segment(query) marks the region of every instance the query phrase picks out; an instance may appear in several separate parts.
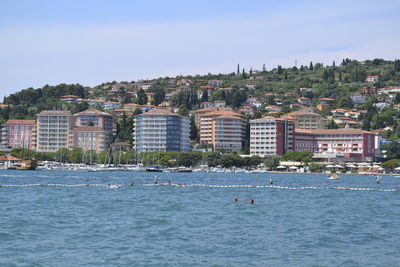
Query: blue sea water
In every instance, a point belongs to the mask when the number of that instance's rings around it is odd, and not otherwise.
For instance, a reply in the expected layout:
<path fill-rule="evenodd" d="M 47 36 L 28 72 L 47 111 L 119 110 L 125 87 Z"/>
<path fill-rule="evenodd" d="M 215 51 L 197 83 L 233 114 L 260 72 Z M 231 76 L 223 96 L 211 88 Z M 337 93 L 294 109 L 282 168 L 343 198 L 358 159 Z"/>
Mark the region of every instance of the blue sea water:
<path fill-rule="evenodd" d="M 397 187 L 400 183 L 400 177 L 383 176 L 378 186 L 373 176 L 343 175 L 341 180 L 328 180 L 326 175 L 304 174 L 246 174 L 222 173 L 171 173 L 103 172 L 0 171 L 0 185 L 43 184 L 66 184 L 71 185 L 86 184 L 90 186 L 63 187 L 59 186 L 0 187 L 0 266 L 400 266 L 399 256 L 400 248 L 400 193 Z M 304 186 L 316 186 L 321 189 L 300 189 L 264 188 L 246 187 L 234 188 L 155 186 L 139 186 L 152 182 L 156 174 L 160 183 L 171 182 L 177 184 L 244 185 L 268 185 L 271 175 L 276 185 L 300 188 Z M 136 182 L 133 187 L 126 186 L 116 189 L 108 189 L 104 186 L 91 186 L 96 184 L 118 184 L 127 185 L 132 181 Z M 333 186 L 357 188 L 372 188 L 372 191 L 339 190 Z M 382 189 L 396 189 L 396 192 L 378 191 Z M 247 202 L 254 198 L 254 206 Z"/>

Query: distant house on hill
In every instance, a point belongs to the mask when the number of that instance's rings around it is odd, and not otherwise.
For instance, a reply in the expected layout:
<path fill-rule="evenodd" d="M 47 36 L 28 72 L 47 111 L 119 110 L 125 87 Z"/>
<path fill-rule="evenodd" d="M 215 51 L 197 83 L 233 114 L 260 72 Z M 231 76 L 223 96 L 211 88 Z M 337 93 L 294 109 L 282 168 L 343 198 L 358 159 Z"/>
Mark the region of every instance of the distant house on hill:
<path fill-rule="evenodd" d="M 210 86 L 217 87 L 215 86 L 220 86 L 224 84 L 224 81 L 222 80 L 208 80 L 208 83 L 206 83 Z"/>
<path fill-rule="evenodd" d="M 367 78 L 367 82 L 370 83 L 375 83 L 379 81 L 379 75 L 376 75 L 372 76 L 368 76 Z"/>
<path fill-rule="evenodd" d="M 223 100 L 215 100 L 214 102 L 214 106 L 217 107 L 225 107 L 226 105 L 225 101 Z"/>
<path fill-rule="evenodd" d="M 378 93 L 378 90 L 376 86 L 370 86 L 372 87 L 366 86 L 364 86 L 361 91 L 361 94 L 366 95 L 373 95 Z"/>
<path fill-rule="evenodd" d="M 246 85 L 247 88 L 250 89 L 255 89 L 256 83 L 254 82 L 247 82 Z"/>
<path fill-rule="evenodd" d="M 366 102 L 366 97 L 361 95 L 353 95 L 350 97 L 353 103 L 356 104 L 362 104 Z"/>
<path fill-rule="evenodd" d="M 311 100 L 309 98 L 305 97 L 300 97 L 296 99 L 298 100 L 298 102 L 303 105 L 309 105 L 311 104 Z"/>
<path fill-rule="evenodd" d="M 205 108 L 212 107 L 215 105 L 211 102 L 205 101 L 206 102 L 202 102 L 202 107 Z"/>
<path fill-rule="evenodd" d="M 79 96 L 73 95 L 63 95 L 65 96 L 61 96 L 60 100 L 63 101 L 67 102 L 68 103 L 73 103 L 77 102 L 77 101 L 79 98 Z"/>

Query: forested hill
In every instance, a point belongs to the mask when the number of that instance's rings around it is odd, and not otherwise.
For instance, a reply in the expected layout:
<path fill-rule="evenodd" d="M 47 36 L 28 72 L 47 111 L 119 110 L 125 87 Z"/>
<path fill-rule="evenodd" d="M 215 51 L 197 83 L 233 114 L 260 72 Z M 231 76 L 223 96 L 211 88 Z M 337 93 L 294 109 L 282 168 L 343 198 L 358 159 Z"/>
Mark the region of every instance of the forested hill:
<path fill-rule="evenodd" d="M 68 106 L 65 102 L 60 102 L 60 97 L 64 95 L 75 95 L 85 99 L 87 90 L 80 84 L 60 84 L 56 86 L 52 86 L 46 85 L 42 88 L 37 89 L 29 88 L 13 94 L 4 98 L 4 104 L 12 105 L 8 110 L 8 114 L 3 110 L 0 114 L 1 115 L 0 120 L 10 118 L 17 119 L 34 118 L 34 116 L 42 110 L 51 109 L 67 109 L 72 108 L 76 109 L 77 107 Z M 83 104 L 82 108 L 77 108 L 80 110 L 85 107 Z"/>
<path fill-rule="evenodd" d="M 354 94 L 359 94 L 363 86 L 372 86 L 381 87 L 400 86 L 400 60 L 389 61 L 381 59 L 368 60 L 360 62 L 355 60 L 345 59 L 339 64 L 334 62 L 329 66 L 323 66 L 323 64 L 310 62 L 307 66 L 302 66 L 286 68 L 279 66 L 271 70 L 267 70 L 262 65 L 259 70 L 251 69 L 246 69 L 238 65 L 232 67 L 235 71 L 228 74 L 214 74 L 190 76 L 166 77 L 141 82 L 151 83 L 152 87 L 146 90 L 155 94 L 152 104 L 158 105 L 165 100 L 166 93 L 169 89 L 178 88 L 182 84 L 176 84 L 178 80 L 187 79 L 192 82 L 188 85 L 188 90 L 179 91 L 169 99 L 170 105 L 179 107 L 184 106 L 189 110 L 200 108 L 201 102 L 208 100 L 206 95 L 198 97 L 198 91 L 212 80 L 223 81 L 223 84 L 217 86 L 212 93 L 212 100 L 224 100 L 229 107 L 238 108 L 249 96 L 256 97 L 262 100 L 264 105 L 274 104 L 274 100 L 265 98 L 266 93 L 273 93 L 273 97 L 278 97 L 285 100 L 282 106 L 282 112 L 290 112 L 289 104 L 294 101 L 286 94 L 291 91 L 293 95 L 311 98 L 313 107 L 320 98 L 332 98 L 336 101 L 332 108 L 338 107 L 351 108 L 352 104 L 348 97 Z M 75 109 L 71 111 L 78 111 L 85 108 L 85 104 L 78 105 L 68 105 L 60 100 L 61 96 L 71 94 L 83 98 L 110 100 L 126 103 L 137 103 L 142 104 L 147 101 L 144 93 L 136 87 L 124 88 L 124 85 L 140 84 L 136 82 L 122 82 L 116 94 L 110 96 L 109 91 L 118 82 L 112 82 L 96 86 L 90 90 L 78 84 L 67 85 L 63 84 L 52 86 L 47 85 L 39 89 L 28 88 L 5 98 L 3 103 L 12 105 L 5 112 L 3 107 L 0 116 L 0 124 L 9 118 L 31 118 L 37 113 L 44 109 Z M 372 75 L 379 75 L 379 81 L 373 84 L 367 83 L 366 78 Z M 134 90 L 138 91 L 138 97 L 131 97 L 127 92 Z M 299 92 L 299 88 L 313 88 L 313 91 Z M 229 88 L 233 90 L 228 94 L 218 88 Z M 253 83 L 252 88 L 247 85 Z"/>

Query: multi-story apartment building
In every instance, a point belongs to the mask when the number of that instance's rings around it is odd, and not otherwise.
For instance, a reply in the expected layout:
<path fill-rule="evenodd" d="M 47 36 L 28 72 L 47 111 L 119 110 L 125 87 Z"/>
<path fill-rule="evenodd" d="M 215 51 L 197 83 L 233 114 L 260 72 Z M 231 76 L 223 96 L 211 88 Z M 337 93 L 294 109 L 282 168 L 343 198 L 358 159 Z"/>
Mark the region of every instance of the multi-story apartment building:
<path fill-rule="evenodd" d="M 351 157 L 356 159 L 360 159 L 368 157 L 373 158 L 375 154 L 375 135 L 370 132 L 357 129 L 326 129 L 306 130 L 296 129 L 295 136 L 295 151 L 301 151 L 305 150 L 313 152 L 315 154 L 329 154 L 340 155 L 347 158 Z"/>
<path fill-rule="evenodd" d="M 229 110 L 220 111 L 208 112 L 203 114 L 200 119 L 200 144 L 211 144 L 214 146 L 214 150 L 223 149 L 233 151 L 240 151 L 242 148 L 242 141 L 244 140 L 246 123 L 244 115 Z"/>
<path fill-rule="evenodd" d="M 44 110 L 37 114 L 37 145 L 36 149 L 40 152 L 55 152 L 61 148 L 68 148 L 68 138 L 69 134 L 72 129 L 74 124 L 72 115 L 70 111 Z"/>
<path fill-rule="evenodd" d="M 3 125 L 2 134 L 2 145 L 6 147 L 17 148 L 25 148 L 34 150 L 36 147 L 36 120 L 9 120 Z"/>
<path fill-rule="evenodd" d="M 294 121 L 296 129 L 325 129 L 326 127 L 327 121 L 323 119 L 321 115 L 306 109 L 305 109 L 293 112 L 281 117 L 282 119 Z"/>
<path fill-rule="evenodd" d="M 271 116 L 267 116 L 259 119 L 251 120 L 250 123 L 250 154 L 264 157 L 269 156 L 278 155 L 282 155 L 290 151 L 294 151 L 294 141 L 295 143 L 294 132 L 295 126 L 294 122 L 285 120 L 281 120 Z"/>
<path fill-rule="evenodd" d="M 135 149 L 140 152 L 147 151 L 174 151 L 185 152 L 189 151 L 190 145 L 189 146 L 190 138 L 190 121 L 188 117 L 181 116 L 164 109 L 152 109 L 147 112 L 136 116 L 134 122 L 133 144 Z"/>
<path fill-rule="evenodd" d="M 198 128 L 200 127 L 200 120 L 203 115 L 209 112 L 217 111 L 230 110 L 230 109 L 222 107 L 207 107 L 209 108 L 205 108 L 194 111 L 192 114 L 194 114 L 195 123 Z"/>
<path fill-rule="evenodd" d="M 68 146 L 69 149 L 78 148 L 82 148 L 83 151 L 95 150 L 98 153 L 106 150 L 107 146 L 107 140 L 108 136 L 107 132 L 100 127 L 92 126 L 83 126 L 79 127 L 75 127 L 72 131 L 71 130 L 69 135 Z"/>
<path fill-rule="evenodd" d="M 74 114 L 75 124 L 76 127 L 89 126 L 93 126 L 102 128 L 103 130 L 107 132 L 111 132 L 113 128 L 113 117 L 111 114 L 94 109 L 87 109 L 87 110 Z"/>

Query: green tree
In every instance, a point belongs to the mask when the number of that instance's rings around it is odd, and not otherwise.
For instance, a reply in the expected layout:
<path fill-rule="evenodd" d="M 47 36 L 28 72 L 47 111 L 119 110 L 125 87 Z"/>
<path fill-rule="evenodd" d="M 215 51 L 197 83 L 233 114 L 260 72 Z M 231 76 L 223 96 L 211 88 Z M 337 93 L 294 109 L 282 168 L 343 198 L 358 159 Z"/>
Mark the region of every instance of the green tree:
<path fill-rule="evenodd" d="M 339 107 L 337 108 L 341 108 L 350 109 L 352 107 L 351 100 L 349 97 L 345 96 L 344 96 L 340 98 L 337 105 Z"/>
<path fill-rule="evenodd" d="M 164 89 L 160 88 L 157 88 L 155 91 L 154 97 L 153 100 L 154 105 L 158 106 L 160 104 L 164 101 L 165 97 L 165 93 Z"/>
<path fill-rule="evenodd" d="M 179 108 L 178 114 L 180 114 L 182 116 L 187 116 L 189 115 L 189 111 L 185 104 L 182 104 Z"/>
<path fill-rule="evenodd" d="M 73 148 L 70 153 L 69 156 L 69 162 L 75 163 L 79 163 L 82 162 L 83 152 L 81 148 Z"/>
<path fill-rule="evenodd" d="M 201 99 L 201 102 L 207 102 L 209 100 L 208 91 L 206 88 L 203 92 Z"/>
<path fill-rule="evenodd" d="M 269 157 L 265 159 L 264 160 L 265 167 L 269 170 L 277 170 L 275 169 L 279 166 L 280 162 L 280 157 L 276 156 L 272 156 L 274 157 Z"/>
<path fill-rule="evenodd" d="M 138 103 L 139 105 L 143 105 L 147 104 L 147 96 L 144 91 L 143 89 L 139 89 L 138 93 L 137 94 Z"/>
<path fill-rule="evenodd" d="M 317 163 L 311 162 L 308 166 L 309 171 L 314 172 L 318 171 L 322 171 L 323 169 L 323 165 Z"/>
<path fill-rule="evenodd" d="M 400 167 L 400 159 L 393 159 L 389 160 L 381 164 L 382 168 L 383 168 L 387 170 L 393 171 L 396 168 Z"/>
<path fill-rule="evenodd" d="M 313 70 L 314 68 L 313 67 L 313 63 L 311 62 L 310 61 L 309 70 Z"/>
<path fill-rule="evenodd" d="M 191 116 L 190 121 L 190 138 L 191 140 L 195 140 L 198 141 L 198 130 L 193 116 Z"/>
<path fill-rule="evenodd" d="M 220 154 L 222 153 L 216 152 L 212 152 L 208 154 L 206 158 L 207 164 L 210 167 L 217 167 L 215 166 L 219 165 L 219 161 L 222 155 Z"/>
<path fill-rule="evenodd" d="M 331 119 L 328 123 L 327 127 L 329 128 L 327 129 L 338 129 L 339 127 L 333 119 Z"/>

